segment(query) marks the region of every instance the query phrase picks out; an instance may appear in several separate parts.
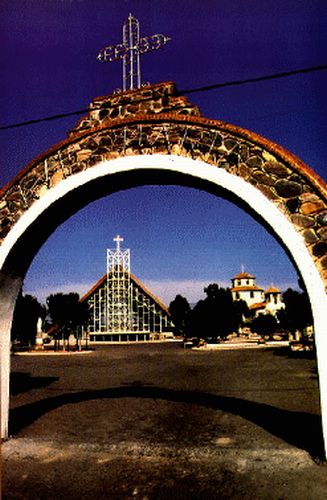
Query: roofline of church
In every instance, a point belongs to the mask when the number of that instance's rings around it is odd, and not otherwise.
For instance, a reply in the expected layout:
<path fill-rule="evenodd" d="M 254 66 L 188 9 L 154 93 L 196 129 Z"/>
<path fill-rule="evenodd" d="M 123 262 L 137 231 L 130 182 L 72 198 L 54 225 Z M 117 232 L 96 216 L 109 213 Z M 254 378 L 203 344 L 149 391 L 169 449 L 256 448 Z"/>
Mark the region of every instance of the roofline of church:
<path fill-rule="evenodd" d="M 261 302 L 259 303 L 255 303 L 249 306 L 249 309 L 264 309 L 267 305 L 267 303 L 265 302 Z"/>
<path fill-rule="evenodd" d="M 276 287 L 271 286 L 267 289 L 266 289 L 265 293 L 273 293 L 271 294 L 277 293 L 281 293 L 281 290 Z"/>
<path fill-rule="evenodd" d="M 264 289 L 258 286 L 254 285 L 253 286 L 249 285 L 239 285 L 241 286 L 232 287 L 231 290 L 232 292 L 243 291 L 264 291 Z"/>
<path fill-rule="evenodd" d="M 130 276 L 131 280 L 135 282 L 142 290 L 142 291 L 155 301 L 170 317 L 170 313 L 168 307 L 154 294 L 132 273 L 130 273 Z M 80 302 L 83 302 L 88 298 L 105 282 L 107 278 L 107 274 L 104 274 L 85 294 L 81 297 Z"/>
<path fill-rule="evenodd" d="M 250 274 L 251 273 L 244 272 L 240 272 L 232 278 L 232 280 L 239 279 L 253 279 L 257 278 L 255 276 Z"/>

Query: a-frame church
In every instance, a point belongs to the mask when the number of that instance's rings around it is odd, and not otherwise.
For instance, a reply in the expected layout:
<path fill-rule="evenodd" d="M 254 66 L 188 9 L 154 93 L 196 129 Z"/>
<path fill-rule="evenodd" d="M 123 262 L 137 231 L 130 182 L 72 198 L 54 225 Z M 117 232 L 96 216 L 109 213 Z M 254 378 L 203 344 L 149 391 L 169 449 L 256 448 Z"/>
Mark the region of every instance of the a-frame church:
<path fill-rule="evenodd" d="M 88 328 L 90 342 L 137 341 L 144 341 L 163 340 L 173 337 L 173 324 L 168 309 L 164 303 L 147 289 L 130 271 L 130 250 L 121 248 L 120 243 L 124 240 L 119 236 L 113 239 L 116 243 L 116 249 L 107 249 L 107 273 L 81 298 L 82 302 L 86 301 L 89 307 L 90 314 Z"/>

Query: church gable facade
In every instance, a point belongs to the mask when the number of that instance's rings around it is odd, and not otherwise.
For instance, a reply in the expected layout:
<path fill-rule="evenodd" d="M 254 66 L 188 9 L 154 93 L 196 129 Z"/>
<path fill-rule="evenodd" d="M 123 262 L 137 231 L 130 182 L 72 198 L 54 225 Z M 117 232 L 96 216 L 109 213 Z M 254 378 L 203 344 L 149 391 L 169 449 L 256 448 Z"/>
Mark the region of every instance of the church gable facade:
<path fill-rule="evenodd" d="M 168 309 L 164 303 L 147 289 L 130 271 L 130 249 L 121 249 L 120 244 L 123 239 L 118 236 L 115 239 L 117 246 L 115 250 L 107 249 L 107 273 L 80 299 L 88 304 L 90 313 L 89 317 L 88 330 L 91 342 L 110 342 L 163 340 L 173 337 L 173 324 Z"/>

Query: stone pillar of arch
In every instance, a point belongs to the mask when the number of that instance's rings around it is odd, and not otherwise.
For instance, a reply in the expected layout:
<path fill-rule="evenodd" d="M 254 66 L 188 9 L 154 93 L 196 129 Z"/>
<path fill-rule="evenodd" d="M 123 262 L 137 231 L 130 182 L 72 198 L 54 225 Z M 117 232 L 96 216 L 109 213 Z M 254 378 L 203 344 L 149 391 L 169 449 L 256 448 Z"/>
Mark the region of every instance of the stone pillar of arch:
<path fill-rule="evenodd" d="M 304 281 L 311 303 L 314 318 L 323 427 L 326 445 L 327 441 L 327 322 L 325 312 L 327 308 L 327 185 L 307 166 L 296 157 L 281 147 L 247 130 L 216 120 L 210 120 L 200 115 L 198 108 L 179 95 L 174 84 L 168 82 L 120 94 L 93 99 L 86 117 L 82 118 L 66 139 L 30 162 L 0 193 L 0 293 L 1 389 L 1 434 L 4 439 L 8 436 L 10 333 L 14 305 L 23 280 L 32 259 L 47 238 L 59 224 L 90 201 L 123 188 L 144 184 L 168 184 L 174 182 L 204 189 L 217 194 L 227 196 L 252 214 L 272 232 L 285 248 Z"/>

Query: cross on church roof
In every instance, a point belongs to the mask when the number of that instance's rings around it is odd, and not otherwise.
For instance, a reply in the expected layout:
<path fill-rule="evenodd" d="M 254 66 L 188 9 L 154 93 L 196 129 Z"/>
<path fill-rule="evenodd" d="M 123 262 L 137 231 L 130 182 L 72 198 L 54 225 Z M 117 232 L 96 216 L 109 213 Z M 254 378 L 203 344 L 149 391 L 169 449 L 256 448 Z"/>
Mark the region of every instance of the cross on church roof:
<path fill-rule="evenodd" d="M 123 238 L 118 235 L 112 240 L 116 242 L 116 250 L 119 251 L 120 251 L 120 243 L 124 241 L 124 238 Z"/>
<path fill-rule="evenodd" d="M 139 24 L 138 20 L 130 13 L 123 26 L 123 43 L 113 45 L 106 47 L 99 52 L 97 59 L 102 62 L 109 62 L 123 59 L 123 91 L 135 89 L 142 87 L 141 86 L 140 54 L 159 49 L 171 39 L 163 34 L 157 34 L 141 38 Z"/>

